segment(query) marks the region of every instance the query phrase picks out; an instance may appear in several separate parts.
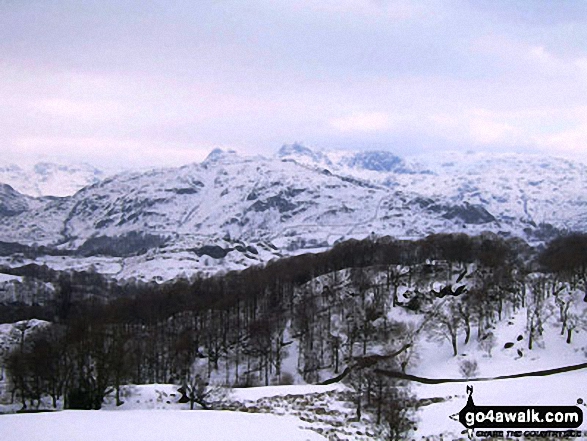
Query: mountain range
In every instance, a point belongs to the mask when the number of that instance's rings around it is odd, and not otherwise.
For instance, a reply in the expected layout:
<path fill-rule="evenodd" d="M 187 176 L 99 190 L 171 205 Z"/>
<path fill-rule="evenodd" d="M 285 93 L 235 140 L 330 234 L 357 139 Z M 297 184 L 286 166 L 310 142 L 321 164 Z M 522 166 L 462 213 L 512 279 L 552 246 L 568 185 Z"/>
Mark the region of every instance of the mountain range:
<path fill-rule="evenodd" d="M 0 186 L 0 264 L 11 266 L 42 262 L 55 269 L 92 268 L 120 279 L 137 278 L 162 280 L 197 272 L 209 274 L 221 270 L 240 269 L 284 256 L 327 248 L 341 240 L 388 235 L 403 238 L 419 238 L 433 233 L 464 232 L 472 235 L 487 230 L 506 236 L 515 235 L 530 241 L 544 241 L 561 231 L 587 229 L 587 168 L 584 164 L 558 158 L 516 154 L 449 153 L 404 159 L 386 151 L 318 151 L 299 144 L 285 145 L 272 157 L 243 157 L 232 151 L 214 150 L 204 161 L 177 168 L 154 169 L 146 172 L 126 172 L 103 179 L 98 169 L 72 170 L 47 164 L 37 184 L 19 188 L 5 171 L 0 170 L 0 178 L 8 182 Z M 41 190 L 43 182 L 58 182 L 61 189 L 73 189 L 83 181 L 80 176 L 90 181 L 74 193 L 58 197 Z"/>
<path fill-rule="evenodd" d="M 36 197 L 49 196 L 55 196 L 62 197 L 71 195 L 82 188 L 86 186 L 97 182 L 105 177 L 105 172 L 87 164 L 64 165 L 46 162 L 40 162 L 28 167 L 25 167 L 14 164 L 9 164 L 0 166 L 0 183 L 8 184 L 16 190 L 21 193 Z"/>

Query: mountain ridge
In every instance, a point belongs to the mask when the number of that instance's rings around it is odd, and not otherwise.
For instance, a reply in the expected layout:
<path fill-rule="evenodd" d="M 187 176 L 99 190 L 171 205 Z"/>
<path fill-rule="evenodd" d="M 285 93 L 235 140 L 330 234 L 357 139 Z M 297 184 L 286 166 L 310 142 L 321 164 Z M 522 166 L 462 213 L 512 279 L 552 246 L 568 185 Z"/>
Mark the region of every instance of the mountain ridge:
<path fill-rule="evenodd" d="M 4 185 L 0 192 L 0 241 L 57 250 L 54 254 L 75 255 L 79 249 L 83 257 L 58 258 L 54 256 L 38 256 L 40 260 L 52 267 L 97 265 L 98 270 L 124 277 L 169 278 L 182 273 L 240 269 L 305 250 L 325 249 L 342 240 L 367 237 L 373 234 L 409 238 L 423 237 L 432 233 L 464 232 L 474 234 L 486 231 L 521 237 L 533 241 L 545 240 L 560 230 L 585 230 L 587 223 L 587 166 L 564 160 L 513 155 L 456 155 L 430 163 L 403 159 L 389 152 L 333 152 L 315 151 L 300 144 L 284 145 L 274 157 L 243 157 L 232 151 L 215 150 L 202 162 L 175 168 L 162 168 L 141 172 L 123 172 L 83 187 L 73 195 L 60 198 L 33 198 Z M 14 266 L 15 255 L 1 258 L 0 263 Z M 132 246 L 126 248 L 122 243 L 132 238 Z M 122 250 L 115 249 L 118 241 Z"/>

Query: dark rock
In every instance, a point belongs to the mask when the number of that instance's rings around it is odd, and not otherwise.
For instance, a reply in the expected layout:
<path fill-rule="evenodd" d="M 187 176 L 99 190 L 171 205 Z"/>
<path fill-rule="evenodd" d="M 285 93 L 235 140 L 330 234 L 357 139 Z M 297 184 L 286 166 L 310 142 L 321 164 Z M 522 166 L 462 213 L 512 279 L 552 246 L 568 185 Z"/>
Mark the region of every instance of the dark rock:
<path fill-rule="evenodd" d="M 168 190 L 177 194 L 182 195 L 187 194 L 187 195 L 191 194 L 195 194 L 199 192 L 200 188 L 204 186 L 200 182 L 201 186 L 197 187 L 191 187 L 183 188 Z"/>
<path fill-rule="evenodd" d="M 207 255 L 213 258 L 218 259 L 223 258 L 233 249 L 225 249 L 219 246 L 211 245 L 206 245 L 196 249 L 193 251 L 199 256 Z"/>
<path fill-rule="evenodd" d="M 161 247 L 166 243 L 166 239 L 160 236 L 135 232 L 126 233 L 128 234 L 113 237 L 105 236 L 92 237 L 85 241 L 77 250 L 77 254 L 85 257 L 99 255 L 103 255 L 117 257 L 125 257 L 144 254 L 150 249 Z"/>
<path fill-rule="evenodd" d="M 272 208 L 276 208 L 280 213 L 282 213 L 294 210 L 298 205 L 292 202 L 287 199 L 281 193 L 279 194 L 268 198 L 264 200 L 257 200 L 250 208 L 257 212 L 263 212 L 268 210 Z"/>
<path fill-rule="evenodd" d="M 479 205 L 471 205 L 466 203 L 461 206 L 455 206 L 448 208 L 443 217 L 450 220 L 457 219 L 469 224 L 482 224 L 492 222 L 496 220 L 494 216 L 489 213 L 485 208 Z"/>
<path fill-rule="evenodd" d="M 355 154 L 347 161 L 347 165 L 354 168 L 383 172 L 400 171 L 404 171 L 404 162 L 400 157 L 396 156 L 389 152 L 385 151 L 369 151 L 365 152 L 360 152 Z"/>

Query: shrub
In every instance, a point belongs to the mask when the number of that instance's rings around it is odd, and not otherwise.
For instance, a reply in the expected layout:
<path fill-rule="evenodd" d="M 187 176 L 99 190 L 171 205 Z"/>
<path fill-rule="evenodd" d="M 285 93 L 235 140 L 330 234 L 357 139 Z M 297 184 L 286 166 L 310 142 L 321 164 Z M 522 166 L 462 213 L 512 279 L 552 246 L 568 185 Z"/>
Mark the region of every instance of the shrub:
<path fill-rule="evenodd" d="M 477 377 L 479 374 L 479 370 L 477 361 L 473 359 L 474 360 L 464 360 L 460 363 L 459 368 L 461 374 L 464 378 L 468 379 Z"/>

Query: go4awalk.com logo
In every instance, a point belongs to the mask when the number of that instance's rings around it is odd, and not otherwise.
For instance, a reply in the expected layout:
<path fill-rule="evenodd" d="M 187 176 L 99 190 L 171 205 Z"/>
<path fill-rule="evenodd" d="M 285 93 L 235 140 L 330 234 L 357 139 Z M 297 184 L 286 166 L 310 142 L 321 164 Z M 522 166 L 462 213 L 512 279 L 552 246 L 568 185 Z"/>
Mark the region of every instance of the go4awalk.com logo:
<path fill-rule="evenodd" d="M 576 429 L 580 427 L 583 422 L 583 413 L 581 408 L 577 406 L 481 406 L 475 405 L 472 395 L 473 387 L 467 385 L 467 392 L 468 396 L 467 403 L 459 413 L 450 417 L 464 425 L 471 439 L 474 431 L 476 436 L 507 437 L 543 437 L 550 438 L 563 437 L 567 438 L 582 437 L 582 432 Z M 581 400 L 577 400 L 577 404 L 583 404 Z M 510 430 L 496 430 L 494 429 L 512 429 Z"/>

